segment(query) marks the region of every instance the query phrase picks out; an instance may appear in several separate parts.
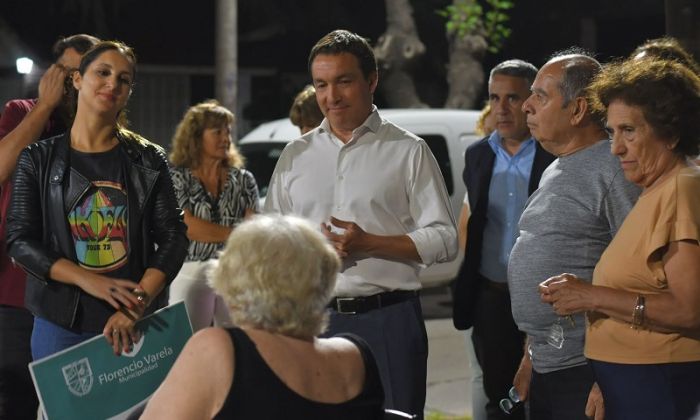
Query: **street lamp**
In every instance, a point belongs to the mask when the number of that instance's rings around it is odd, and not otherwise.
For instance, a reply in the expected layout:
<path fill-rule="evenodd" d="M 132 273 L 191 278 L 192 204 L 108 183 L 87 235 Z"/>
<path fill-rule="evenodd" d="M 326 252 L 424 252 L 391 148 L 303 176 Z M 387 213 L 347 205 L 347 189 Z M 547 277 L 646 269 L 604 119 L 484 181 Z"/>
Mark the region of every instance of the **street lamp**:
<path fill-rule="evenodd" d="M 34 61 L 29 58 L 25 57 L 21 57 L 16 60 L 16 68 L 18 73 L 23 74 L 29 74 L 31 71 L 33 67 L 33 62 Z"/>

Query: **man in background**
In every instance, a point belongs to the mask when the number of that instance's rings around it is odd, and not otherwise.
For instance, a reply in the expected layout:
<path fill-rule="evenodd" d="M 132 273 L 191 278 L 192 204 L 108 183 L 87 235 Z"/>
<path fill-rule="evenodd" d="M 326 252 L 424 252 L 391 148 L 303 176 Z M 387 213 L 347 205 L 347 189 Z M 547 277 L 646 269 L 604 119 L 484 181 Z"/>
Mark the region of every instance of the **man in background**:
<path fill-rule="evenodd" d="M 100 40 L 90 35 L 78 34 L 57 40 L 52 50 L 55 61 L 40 80 L 37 99 L 17 99 L 8 102 L 0 118 L 0 420 L 12 420 L 35 419 L 37 411 L 37 399 L 27 365 L 31 360 L 30 342 L 33 325 L 33 316 L 24 306 L 25 274 L 12 263 L 6 252 L 5 233 L 6 212 L 9 205 L 12 190 L 11 179 L 19 154 L 25 147 L 41 138 L 46 138 L 66 131 L 71 122 L 72 114 L 67 93 L 73 87 L 69 83 L 72 74 L 79 66 L 82 55 Z"/>
<path fill-rule="evenodd" d="M 485 408 L 488 420 L 509 418 L 524 420 L 524 411 L 519 407 L 509 415 L 500 409 L 499 400 L 507 396 L 523 353 L 524 338 L 512 318 L 507 278 L 508 259 L 518 234 L 517 224 L 528 197 L 537 188 L 541 174 L 553 159 L 530 135 L 522 105 L 529 95 L 529 88 L 538 72 L 536 66 L 521 60 L 513 59 L 498 64 L 491 71 L 489 79 L 489 104 L 495 119 L 495 130 L 480 141 L 468 147 L 465 153 L 464 179 L 471 212 L 468 222 L 465 259 L 455 284 L 453 315 L 453 321 L 457 329 L 464 330 L 473 325 L 472 340 L 476 356 L 483 373 L 484 390 L 488 400 Z"/>

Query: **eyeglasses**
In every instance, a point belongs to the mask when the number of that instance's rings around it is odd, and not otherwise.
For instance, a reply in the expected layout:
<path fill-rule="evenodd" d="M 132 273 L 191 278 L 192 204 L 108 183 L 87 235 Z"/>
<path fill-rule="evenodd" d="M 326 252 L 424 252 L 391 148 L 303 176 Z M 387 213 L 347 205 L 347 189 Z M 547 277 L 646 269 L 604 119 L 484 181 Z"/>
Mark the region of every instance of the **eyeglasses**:
<path fill-rule="evenodd" d="M 499 401 L 499 406 L 503 412 L 507 414 L 511 414 L 512 412 L 521 402 L 520 398 L 515 388 L 516 387 L 511 387 L 508 393 L 508 398 L 504 398 Z"/>

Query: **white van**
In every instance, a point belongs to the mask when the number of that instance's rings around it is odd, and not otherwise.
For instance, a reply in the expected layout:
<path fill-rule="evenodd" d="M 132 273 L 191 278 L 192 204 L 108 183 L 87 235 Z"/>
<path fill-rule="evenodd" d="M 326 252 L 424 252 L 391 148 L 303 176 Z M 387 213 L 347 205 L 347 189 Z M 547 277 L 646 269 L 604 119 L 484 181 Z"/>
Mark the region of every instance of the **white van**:
<path fill-rule="evenodd" d="M 383 109 L 378 112 L 384 118 L 424 139 L 432 151 L 442 172 L 449 195 L 452 209 L 456 220 L 459 215 L 465 193 L 465 187 L 462 180 L 462 174 L 464 166 L 464 152 L 467 146 L 479 140 L 475 132 L 479 111 L 438 109 Z M 261 125 L 246 135 L 239 141 L 238 146 L 246 159 L 246 167 L 254 174 L 260 190 L 261 200 L 265 197 L 270 179 L 278 159 L 287 142 L 300 137 L 300 130 L 288 119 L 279 119 Z M 457 259 L 451 262 L 431 266 L 421 272 L 421 281 L 424 287 L 433 287 L 445 284 L 455 277 L 461 263 L 462 253 Z"/>

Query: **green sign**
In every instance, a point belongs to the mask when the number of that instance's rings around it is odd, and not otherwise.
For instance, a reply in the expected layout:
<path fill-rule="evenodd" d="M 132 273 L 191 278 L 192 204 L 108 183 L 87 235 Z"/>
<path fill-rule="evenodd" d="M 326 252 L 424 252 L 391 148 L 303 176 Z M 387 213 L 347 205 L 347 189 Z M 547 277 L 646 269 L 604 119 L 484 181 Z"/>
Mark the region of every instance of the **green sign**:
<path fill-rule="evenodd" d="M 32 377 L 47 420 L 76 419 L 123 419 L 137 406 L 149 398 L 165 378 L 185 344 L 193 333 L 183 301 L 160 310 L 138 322 L 137 327 L 142 333 L 142 337 L 133 347 L 132 351 L 116 356 L 104 336 L 100 335 L 63 351 L 29 364 Z"/>

